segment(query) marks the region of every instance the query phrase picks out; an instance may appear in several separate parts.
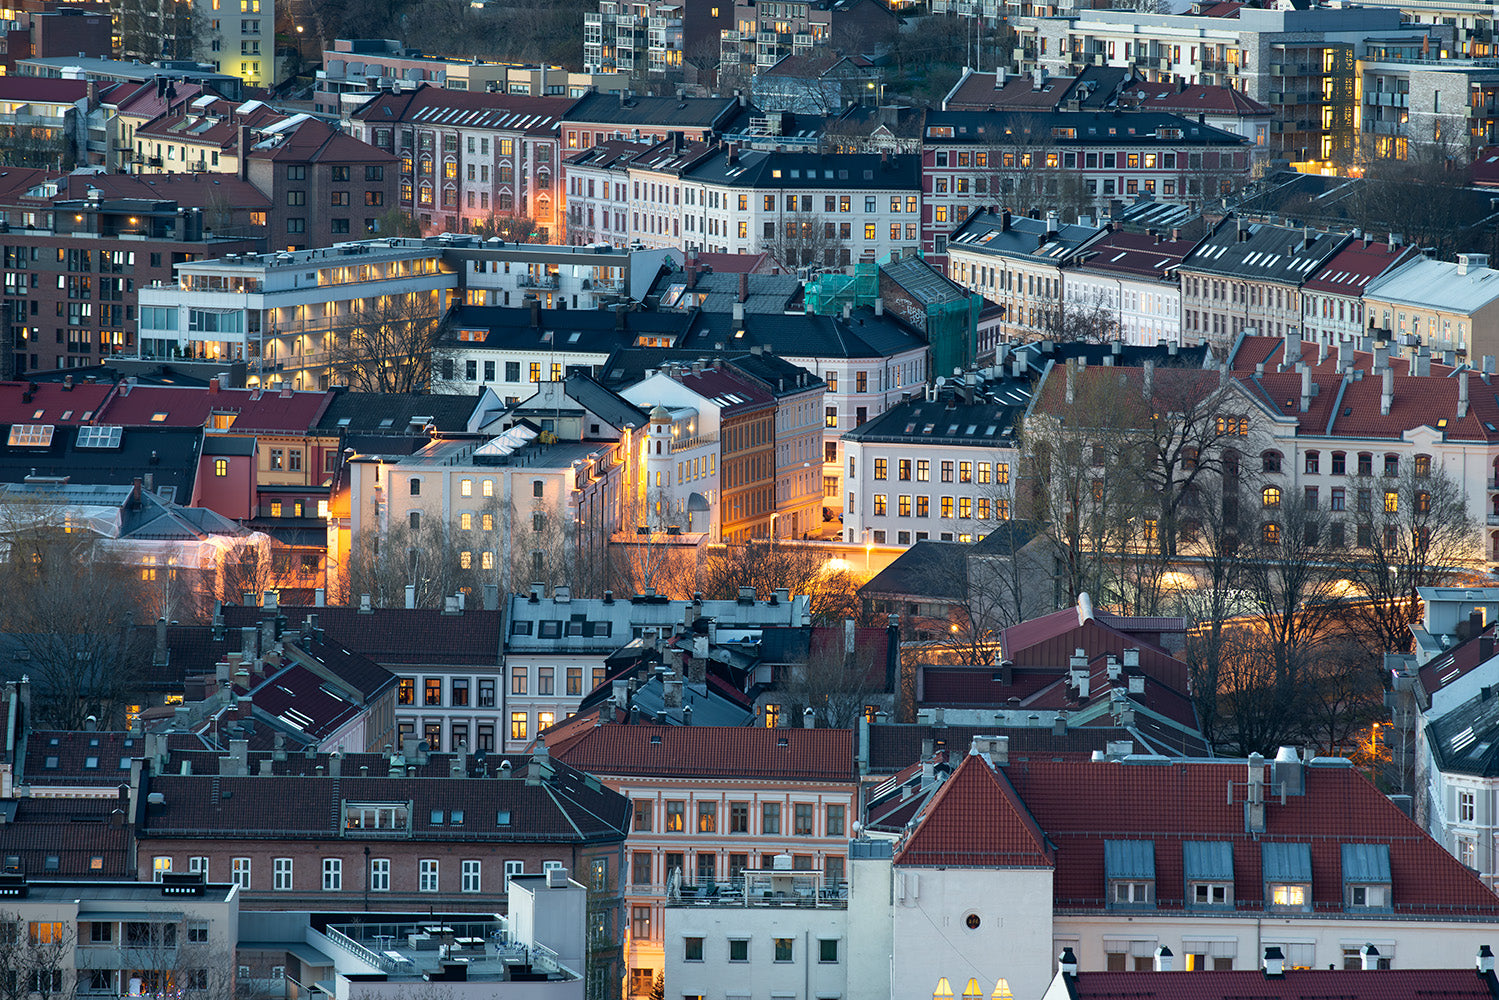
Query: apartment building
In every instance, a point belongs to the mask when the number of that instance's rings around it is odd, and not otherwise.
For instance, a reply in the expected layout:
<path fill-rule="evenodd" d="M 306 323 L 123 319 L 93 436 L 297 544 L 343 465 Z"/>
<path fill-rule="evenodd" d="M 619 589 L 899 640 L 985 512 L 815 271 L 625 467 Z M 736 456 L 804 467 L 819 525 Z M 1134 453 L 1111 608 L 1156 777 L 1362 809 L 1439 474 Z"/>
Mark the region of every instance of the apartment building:
<path fill-rule="evenodd" d="M 1394 335 L 1415 337 L 1434 353 L 1462 355 L 1471 364 L 1478 359 L 1499 354 L 1499 297 L 1488 283 L 1496 273 L 1484 254 L 1459 254 L 1456 261 L 1439 261 L 1419 256 L 1371 281 L 1364 290 L 1364 309 L 1370 329 L 1389 330 Z"/>
<path fill-rule="evenodd" d="M 820 456 L 825 420 L 824 405 L 826 383 L 800 367 L 768 353 L 751 348 L 751 352 L 728 362 L 737 372 L 748 376 L 776 399 L 774 438 L 775 446 L 775 512 L 771 519 L 771 533 L 773 537 L 804 538 L 821 524 L 822 486 L 820 472 Z"/>
<path fill-rule="evenodd" d="M 249 385 L 266 385 L 274 378 L 288 379 L 294 388 L 326 388 L 331 380 L 325 340 L 367 300 L 393 296 L 414 296 L 433 318 L 440 317 L 458 278 L 439 247 L 417 241 L 402 241 L 393 247 L 381 241 L 345 245 L 332 249 L 256 254 L 179 265 L 177 281 L 140 289 L 140 356 L 150 358 L 189 357 L 207 360 L 243 360 L 250 366 Z"/>
<path fill-rule="evenodd" d="M 1249 222 L 1230 216 L 1219 223 L 1182 261 L 1178 269 L 1181 280 L 1182 332 L 1188 340 L 1208 339 L 1217 354 L 1225 354 L 1237 336 L 1247 328 L 1275 338 L 1299 330 L 1302 323 L 1302 286 L 1352 239 L 1346 234 Z"/>
<path fill-rule="evenodd" d="M 1060 200 L 1101 209 L 1117 199 L 1148 195 L 1164 202 L 1198 208 L 1241 186 L 1249 177 L 1251 156 L 1248 139 L 1187 118 L 1159 112 L 1113 112 L 1061 111 L 1044 113 L 1006 112 L 929 112 L 925 119 L 922 159 L 924 194 L 922 209 L 923 250 L 930 256 L 944 256 L 949 236 L 973 212 L 996 203 L 1009 207 L 1054 206 Z"/>
<path fill-rule="evenodd" d="M 1112 229 L 1100 240 L 1091 244 L 1079 263 L 1066 275 L 1066 306 L 1105 327 L 1116 326 L 1115 335 L 1127 345 L 1152 346 L 1162 342 L 1183 344 L 1181 321 L 1181 289 L 1177 269 L 1198 241 L 1180 238 L 1179 231 L 1135 233 Z"/>
<path fill-rule="evenodd" d="M 638 725 L 612 722 L 562 734 L 550 742 L 553 756 L 593 775 L 631 801 L 628 883 L 626 887 L 628 996 L 648 995 L 656 974 L 667 968 L 666 950 L 683 947 L 679 938 L 667 938 L 668 900 L 689 883 L 707 896 L 719 884 L 742 883 L 746 869 L 774 869 L 776 854 L 791 854 L 790 871 L 803 877 L 820 873 L 826 886 L 839 886 L 846 878 L 849 837 L 858 806 L 850 730 L 791 728 Z"/>
<path fill-rule="evenodd" d="M 624 77 L 639 74 L 661 77 L 681 78 L 693 68 L 682 61 L 687 49 L 716 43 L 720 32 L 731 24 L 732 5 L 727 3 L 698 6 L 671 0 L 647 0 L 643 2 L 623 2 L 619 0 L 601 0 L 596 11 L 584 12 L 583 63 L 585 71 L 592 73 L 617 73 Z"/>
<path fill-rule="evenodd" d="M 399 158 L 399 207 L 411 213 L 427 231 L 466 232 L 477 224 L 491 224 L 495 216 L 524 216 L 535 221 L 537 242 L 561 242 L 565 231 L 565 201 L 558 130 L 563 115 L 581 100 L 567 97 L 523 96 L 467 92 L 423 85 L 410 92 L 384 93 L 346 118 L 349 134 Z"/>
<path fill-rule="evenodd" d="M 414 89 L 425 84 L 458 91 L 536 96 L 579 97 L 591 89 L 611 94 L 627 86 L 627 78 L 619 74 L 598 72 L 576 73 L 557 66 L 500 63 L 478 60 L 461 60 L 425 55 L 392 39 L 335 39 L 332 48 L 324 50 L 313 94 L 314 112 L 339 115 L 352 114 L 383 90 Z"/>
<path fill-rule="evenodd" d="M 220 237 L 204 232 L 204 213 L 200 208 L 163 197 L 121 197 L 78 182 L 83 178 L 64 178 L 41 187 L 2 210 L 11 225 L 3 242 L 5 281 L 2 302 L 9 349 L 0 354 L 0 370 L 9 378 L 23 373 L 96 364 L 115 355 L 136 353 L 137 288 L 172 279 L 174 265 L 203 257 L 261 250 L 263 240 Z M 259 200 L 249 185 L 235 184 L 245 198 Z"/>
<path fill-rule="evenodd" d="M 843 434 L 846 465 L 843 525 L 845 542 L 904 547 L 927 540 L 968 543 L 980 539 L 1013 516 L 1020 461 L 1016 430 L 1029 398 L 1028 386 L 998 382 L 944 389 L 940 393 L 896 405 L 868 423 Z"/>
<path fill-rule="evenodd" d="M 575 244 L 607 243 L 618 248 L 628 247 L 634 239 L 630 190 L 629 165 L 634 156 L 649 150 L 653 144 L 611 140 L 598 143 L 588 149 L 568 154 L 564 167 L 567 189 L 568 221 L 568 239 Z"/>
<path fill-rule="evenodd" d="M 123 59 L 147 63 L 159 60 L 190 60 L 207 66 L 220 73 L 238 78 L 248 87 L 269 88 L 282 81 L 281 67 L 277 65 L 275 47 L 276 6 L 274 0 L 240 0 L 226 4 L 218 0 L 194 0 L 189 8 L 167 7 L 142 0 L 113 0 L 110 5 L 119 41 L 117 54 Z"/>
<path fill-rule="evenodd" d="M 1356 235 L 1308 277 L 1300 289 L 1301 313 L 1300 335 L 1305 341 L 1334 347 L 1346 339 L 1361 338 L 1374 323 L 1365 323 L 1364 294 L 1371 284 L 1403 267 L 1420 255 L 1417 248 L 1397 243 L 1376 241 L 1368 234 Z"/>
<path fill-rule="evenodd" d="M 1070 268 L 1083 260 L 1086 252 L 1110 231 L 1090 225 L 1062 223 L 1053 211 L 1045 220 L 1013 215 L 1007 208 L 998 212 L 983 208 L 956 229 L 946 247 L 948 274 L 960 285 L 999 303 L 1003 311 L 998 334 L 1002 340 L 1019 341 L 1051 338 L 1066 323 L 1072 299 L 1064 284 L 1070 276 Z"/>
<path fill-rule="evenodd" d="M 616 96 L 599 93 L 585 95 L 567 108 L 560 126 L 562 147 L 568 151 L 585 150 L 600 142 L 626 140 L 634 142 L 667 140 L 673 133 L 679 133 L 685 142 L 702 142 L 730 130 L 749 116 L 750 110 L 745 97 L 714 98 L 641 96 L 622 92 Z"/>
<path fill-rule="evenodd" d="M 815 0 L 786 3 L 761 3 L 756 0 L 735 0 L 730 21 L 721 34 L 720 72 L 742 73 L 746 78 L 774 66 L 785 57 L 835 48 L 852 51 L 872 50 L 900 29 L 901 19 L 891 8 L 874 0 Z"/>
<path fill-rule="evenodd" d="M 1248 9 L 1231 18 L 1212 18 L 1186 14 L 1135 15 L 1119 11 L 1075 10 L 1062 17 L 1022 18 L 1018 23 L 1022 69 L 1039 66 L 1057 74 L 1071 74 L 1083 65 L 1134 66 L 1151 81 L 1185 80 L 1190 84 L 1231 85 L 1276 113 L 1268 137 L 1273 154 L 1298 162 L 1351 162 L 1358 152 L 1359 84 L 1357 64 L 1365 45 L 1410 44 L 1412 35 L 1430 35 L 1429 47 L 1439 53 L 1450 47 L 1455 30 L 1448 26 L 1414 27 L 1403 22 L 1398 10 L 1372 7 Z"/>
<path fill-rule="evenodd" d="M 167 101 L 167 107 L 152 120 L 137 125 L 131 132 L 133 147 L 132 168 L 138 173 L 197 171 L 238 173 L 244 149 L 257 133 L 289 121 L 290 116 L 259 101 L 238 102 L 200 92 L 177 102 Z M 250 129 L 248 137 L 241 128 Z"/>

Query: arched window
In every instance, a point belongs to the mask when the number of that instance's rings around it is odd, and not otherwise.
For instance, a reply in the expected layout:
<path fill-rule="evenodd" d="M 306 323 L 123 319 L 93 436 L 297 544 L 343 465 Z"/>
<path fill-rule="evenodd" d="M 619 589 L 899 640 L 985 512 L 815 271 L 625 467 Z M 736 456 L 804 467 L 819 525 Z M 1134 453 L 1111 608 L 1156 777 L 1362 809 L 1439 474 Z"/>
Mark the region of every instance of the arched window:
<path fill-rule="evenodd" d="M 1282 456 L 1280 452 L 1275 450 L 1268 450 L 1262 453 L 1262 471 L 1268 473 L 1279 473 L 1281 469 Z"/>
<path fill-rule="evenodd" d="M 1425 478 L 1429 476 L 1431 471 L 1431 455 L 1419 454 L 1414 457 L 1414 470 L 1416 477 Z"/>
<path fill-rule="evenodd" d="M 1357 474 L 1361 476 L 1369 476 L 1373 475 L 1372 466 L 1372 453 L 1359 453 L 1357 457 L 1358 464 L 1357 469 Z"/>
<path fill-rule="evenodd" d="M 1396 476 L 1399 472 L 1399 458 L 1398 454 L 1392 453 L 1386 453 L 1384 457 L 1384 465 L 1383 474 L 1386 476 Z"/>
<path fill-rule="evenodd" d="M 1320 453 L 1316 450 L 1305 452 L 1305 472 L 1309 474 L 1318 474 L 1320 470 Z"/>
<path fill-rule="evenodd" d="M 1271 486 L 1263 489 L 1262 496 L 1263 506 L 1266 508 L 1277 508 L 1281 506 L 1282 495 L 1280 488 Z"/>
<path fill-rule="evenodd" d="M 1270 545 L 1278 545 L 1280 541 L 1280 528 L 1278 524 L 1274 522 L 1267 522 L 1262 525 L 1262 539 L 1265 544 Z"/>
<path fill-rule="evenodd" d="M 933 1000 L 952 1000 L 954 994 L 949 981 L 946 977 L 941 977 L 936 986 L 933 993 Z"/>

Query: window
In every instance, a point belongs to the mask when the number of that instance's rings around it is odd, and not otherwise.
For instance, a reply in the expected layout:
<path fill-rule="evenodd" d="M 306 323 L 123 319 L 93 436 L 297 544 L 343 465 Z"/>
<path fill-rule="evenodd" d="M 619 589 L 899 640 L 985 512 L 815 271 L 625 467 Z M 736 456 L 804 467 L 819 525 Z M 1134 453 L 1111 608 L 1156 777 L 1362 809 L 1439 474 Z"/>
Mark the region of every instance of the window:
<path fill-rule="evenodd" d="M 930 480 L 930 460 L 917 460 L 917 481 L 925 482 Z"/>
<path fill-rule="evenodd" d="M 1153 883 L 1142 881 L 1114 881 L 1112 885 L 1111 901 L 1116 904 L 1148 904 L 1153 902 Z"/>
<path fill-rule="evenodd" d="M 231 867 L 232 875 L 232 881 L 240 887 L 246 889 L 250 889 L 251 869 L 251 859 L 244 857 L 233 858 Z"/>
<path fill-rule="evenodd" d="M 1267 508 L 1277 508 L 1281 506 L 1281 490 L 1277 487 L 1265 487 L 1262 493 L 1262 498 L 1263 506 Z"/>
<path fill-rule="evenodd" d="M 652 832 L 653 806 L 652 800 L 647 799 L 634 800 L 634 809 L 633 830 L 639 832 Z"/>
<path fill-rule="evenodd" d="M 327 891 L 341 891 L 342 875 L 342 860 L 338 858 L 324 858 L 322 868 L 322 890 Z"/>
<path fill-rule="evenodd" d="M 839 939 L 819 939 L 819 962 L 823 964 L 832 964 L 839 962 Z"/>
<path fill-rule="evenodd" d="M 1342 452 L 1333 452 L 1331 455 L 1331 462 L 1330 471 L 1332 475 L 1346 475 L 1346 455 Z"/>
<path fill-rule="evenodd" d="M 713 801 L 699 801 L 698 806 L 698 813 L 697 830 L 701 833 L 712 833 L 717 831 L 717 803 Z"/>
<path fill-rule="evenodd" d="M 277 891 L 290 891 L 293 886 L 293 858 L 276 858 L 273 862 L 273 889 Z"/>
<path fill-rule="evenodd" d="M 511 670 L 511 694 L 516 695 L 527 695 L 529 674 L 528 668 L 524 666 L 514 666 Z"/>
<path fill-rule="evenodd" d="M 749 802 L 731 802 L 729 806 L 730 816 L 730 833 L 749 833 Z"/>
<path fill-rule="evenodd" d="M 1232 900 L 1231 884 L 1223 883 L 1193 883 L 1192 888 L 1192 903 L 1199 906 L 1227 906 Z"/>
<path fill-rule="evenodd" d="M 437 892 L 439 884 L 439 861 L 435 859 L 421 859 L 419 863 L 419 892 Z"/>
<path fill-rule="evenodd" d="M 371 858 L 370 863 L 369 886 L 370 891 L 390 891 L 390 876 L 391 864 L 390 859 L 380 858 Z"/>
<path fill-rule="evenodd" d="M 631 907 L 632 915 L 632 937 L 636 940 L 649 940 L 651 936 L 651 906 L 636 905 Z"/>
<path fill-rule="evenodd" d="M 665 802 L 666 816 L 666 823 L 665 828 L 666 832 L 685 832 L 685 802 L 677 800 Z"/>
<path fill-rule="evenodd" d="M 749 944 L 749 940 L 741 938 L 731 938 L 728 943 L 729 945 L 729 961 L 737 963 L 748 962 Z"/>
<path fill-rule="evenodd" d="M 1458 791 L 1458 818 L 1461 823 L 1475 823 L 1476 815 L 1476 796 L 1474 791 Z"/>
<path fill-rule="evenodd" d="M 510 717 L 511 719 L 511 732 L 510 739 L 513 741 L 519 741 L 527 739 L 528 725 L 527 727 L 528 717 L 526 712 L 512 712 Z"/>
<path fill-rule="evenodd" d="M 703 945 L 704 939 L 701 937 L 688 937 L 684 939 L 684 961 L 689 962 L 697 962 L 699 963 L 703 961 Z"/>
<path fill-rule="evenodd" d="M 1394 491 L 1386 491 L 1384 494 L 1384 509 L 1385 513 L 1398 513 L 1399 503 L 1398 493 Z"/>
<path fill-rule="evenodd" d="M 781 803 L 766 802 L 762 804 L 762 835 L 779 835 L 781 831 Z"/>
<path fill-rule="evenodd" d="M 1279 473 L 1281 469 L 1282 457 L 1280 452 L 1271 450 L 1273 451 L 1267 451 L 1262 454 L 1262 471 L 1268 473 Z"/>
<path fill-rule="evenodd" d="M 162 882 L 162 876 L 166 873 L 170 873 L 172 869 L 172 859 L 169 857 L 155 857 L 153 860 L 153 881 L 158 882 Z"/>
<path fill-rule="evenodd" d="M 1359 453 L 1357 457 L 1357 474 L 1360 476 L 1372 476 L 1372 463 L 1373 457 L 1371 453 Z"/>
<path fill-rule="evenodd" d="M 1280 541 L 1280 528 L 1278 524 L 1274 522 L 1267 522 L 1262 525 L 1262 541 L 1268 545 L 1278 545 Z"/>
<path fill-rule="evenodd" d="M 793 810 L 793 834 L 797 836 L 813 836 L 813 821 L 814 807 L 811 803 L 795 803 Z"/>
<path fill-rule="evenodd" d="M 887 460 L 884 458 L 874 458 L 874 479 L 882 481 L 887 479 Z"/>
<path fill-rule="evenodd" d="M 831 837 L 840 837 L 844 835 L 846 806 L 840 805 L 827 805 L 826 813 L 825 835 Z"/>
<path fill-rule="evenodd" d="M 794 961 L 794 938 L 774 938 L 774 961 L 778 963 L 788 963 Z"/>
<path fill-rule="evenodd" d="M 228 473 L 228 460 L 223 458 L 214 460 L 214 476 L 220 478 L 227 477 Z"/>
<path fill-rule="evenodd" d="M 1416 455 L 1414 461 L 1414 467 L 1415 475 L 1420 478 L 1425 478 L 1430 476 L 1431 470 L 1431 455 Z"/>
<path fill-rule="evenodd" d="M 1320 454 L 1316 451 L 1308 451 L 1305 456 L 1305 472 L 1309 474 L 1315 474 L 1319 472 L 1319 464 Z"/>

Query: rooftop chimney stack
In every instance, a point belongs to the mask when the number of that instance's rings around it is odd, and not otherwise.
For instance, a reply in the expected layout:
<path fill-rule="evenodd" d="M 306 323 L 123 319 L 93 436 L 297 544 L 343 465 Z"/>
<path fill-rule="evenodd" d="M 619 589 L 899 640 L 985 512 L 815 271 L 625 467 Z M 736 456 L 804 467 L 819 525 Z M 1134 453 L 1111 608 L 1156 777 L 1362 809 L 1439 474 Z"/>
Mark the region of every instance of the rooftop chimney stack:
<path fill-rule="evenodd" d="M 1173 968 L 1173 954 L 1168 946 L 1162 945 L 1155 950 L 1153 966 L 1155 972 L 1170 972 Z"/>
<path fill-rule="evenodd" d="M 1281 948 L 1277 946 L 1266 947 L 1262 962 L 1262 967 L 1264 974 L 1267 978 L 1279 978 L 1283 976 L 1285 971 L 1285 960 Z"/>
<path fill-rule="evenodd" d="M 1299 412 L 1306 413 L 1309 409 L 1312 392 L 1312 380 L 1310 368 L 1303 365 L 1301 373 L 1301 388 L 1299 404 Z"/>
<path fill-rule="evenodd" d="M 1392 406 L 1394 389 L 1394 376 L 1393 369 L 1387 367 L 1382 370 L 1381 409 L 1381 415 L 1389 415 Z"/>
<path fill-rule="evenodd" d="M 1495 970 L 1495 959 L 1489 945 L 1485 944 L 1480 946 L 1477 956 L 1476 963 L 1476 969 L 1481 974 L 1492 974 Z"/>
<path fill-rule="evenodd" d="M 1247 833 L 1263 833 L 1265 829 L 1264 770 L 1264 757 L 1257 752 L 1248 757 L 1248 796 L 1245 806 L 1245 829 Z"/>
<path fill-rule="evenodd" d="M 1359 950 L 1361 971 L 1378 971 L 1380 954 L 1379 950 L 1371 943 L 1367 943 Z"/>
<path fill-rule="evenodd" d="M 1468 415 L 1469 405 L 1469 372 L 1465 370 L 1458 375 L 1459 394 L 1457 416 L 1460 420 Z"/>
<path fill-rule="evenodd" d="M 1078 964 L 1077 959 L 1071 947 L 1065 947 L 1058 958 L 1059 971 L 1064 977 L 1076 978 L 1078 973 Z M 1492 958 L 1490 961 L 1492 966 Z"/>

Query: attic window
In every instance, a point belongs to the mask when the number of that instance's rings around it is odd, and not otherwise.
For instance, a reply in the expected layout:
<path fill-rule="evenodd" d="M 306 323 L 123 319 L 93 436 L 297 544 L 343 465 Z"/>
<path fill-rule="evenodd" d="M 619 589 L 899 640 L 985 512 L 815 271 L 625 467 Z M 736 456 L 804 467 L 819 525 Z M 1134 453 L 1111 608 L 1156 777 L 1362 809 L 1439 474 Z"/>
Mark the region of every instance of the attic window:
<path fill-rule="evenodd" d="M 48 756 L 45 761 L 45 767 L 49 769 L 56 769 L 59 765 L 59 758 L 55 756 Z"/>
<path fill-rule="evenodd" d="M 119 761 L 119 770 L 130 770 L 131 759 L 128 757 L 121 757 Z"/>
<path fill-rule="evenodd" d="M 50 447 L 54 432 L 54 425 L 38 424 L 18 424 L 11 426 L 8 437 L 8 444 L 12 447 Z"/>
<path fill-rule="evenodd" d="M 1154 842 L 1147 840 L 1123 840 L 1119 841 L 1105 841 L 1105 875 L 1108 887 L 1107 906 L 1114 907 L 1154 906 L 1155 901 L 1155 881 Z"/>
<path fill-rule="evenodd" d="M 430 823 L 433 825 L 442 825 L 444 821 L 444 811 L 440 809 L 431 810 L 430 819 Z"/>
<path fill-rule="evenodd" d="M 464 810 L 452 810 L 449 815 L 449 819 L 450 825 L 458 826 L 463 824 L 464 814 Z"/>
<path fill-rule="evenodd" d="M 46 871 L 55 872 L 60 869 L 60 863 L 59 856 L 50 855 L 45 857 L 44 867 Z"/>
<path fill-rule="evenodd" d="M 87 769 L 97 769 L 99 766 L 99 758 L 95 756 L 91 756 L 86 758 L 84 766 Z"/>
<path fill-rule="evenodd" d="M 168 413 L 164 411 L 154 412 L 151 418 L 151 422 L 165 422 L 168 417 Z"/>
<path fill-rule="evenodd" d="M 507 810 L 497 811 L 496 825 L 502 827 L 508 827 L 511 823 L 511 812 Z"/>
<path fill-rule="evenodd" d="M 789 739 L 785 736 L 780 736 L 777 741 L 777 746 L 783 748 L 788 747 L 789 743 Z"/>

